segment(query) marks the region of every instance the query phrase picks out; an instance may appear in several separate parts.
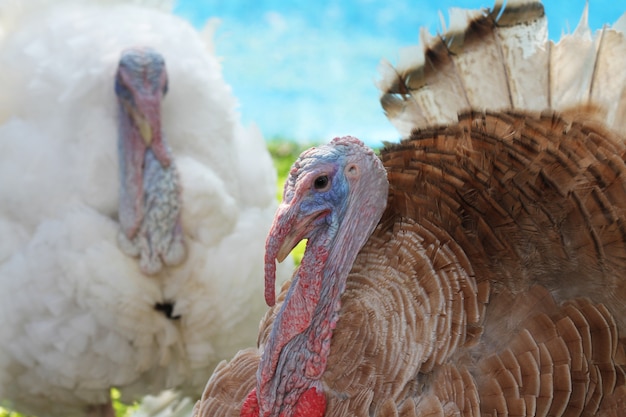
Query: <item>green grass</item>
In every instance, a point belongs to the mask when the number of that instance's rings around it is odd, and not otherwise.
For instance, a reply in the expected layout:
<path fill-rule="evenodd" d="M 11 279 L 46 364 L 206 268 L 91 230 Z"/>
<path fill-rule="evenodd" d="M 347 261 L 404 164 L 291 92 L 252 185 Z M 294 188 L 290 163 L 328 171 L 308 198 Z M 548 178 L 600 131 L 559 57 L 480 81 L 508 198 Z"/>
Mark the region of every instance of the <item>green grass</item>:
<path fill-rule="evenodd" d="M 119 401 L 120 395 L 119 391 L 115 389 L 111 389 L 111 397 L 113 400 L 113 406 L 116 413 L 116 417 L 129 417 L 138 406 L 139 404 L 127 405 Z M 0 407 L 0 417 L 27 417 L 24 415 L 20 414 L 16 412 L 10 411 Z"/>
<path fill-rule="evenodd" d="M 314 145 L 313 144 L 305 145 L 298 144 L 281 138 L 274 138 L 268 142 L 268 147 L 277 171 L 278 178 L 277 183 L 277 197 L 278 201 L 282 200 L 283 187 L 291 166 L 302 151 Z M 129 417 L 138 406 L 137 404 L 127 405 L 119 401 L 120 393 L 115 389 L 111 389 L 111 396 L 113 400 L 113 404 L 117 417 Z M 293 250 L 292 255 L 296 263 L 299 264 L 304 252 L 306 242 L 302 242 Z M 27 417 L 21 414 L 4 409 L 0 407 L 0 417 Z"/>
<path fill-rule="evenodd" d="M 113 401 L 113 407 L 115 411 L 117 417 L 128 417 L 140 406 L 137 403 L 130 405 L 125 404 L 120 401 L 121 394 L 117 389 L 113 388 L 111 391 L 111 397 Z"/>
<path fill-rule="evenodd" d="M 4 408 L 0 408 L 0 417 L 23 417 L 21 414 L 3 409 Z"/>

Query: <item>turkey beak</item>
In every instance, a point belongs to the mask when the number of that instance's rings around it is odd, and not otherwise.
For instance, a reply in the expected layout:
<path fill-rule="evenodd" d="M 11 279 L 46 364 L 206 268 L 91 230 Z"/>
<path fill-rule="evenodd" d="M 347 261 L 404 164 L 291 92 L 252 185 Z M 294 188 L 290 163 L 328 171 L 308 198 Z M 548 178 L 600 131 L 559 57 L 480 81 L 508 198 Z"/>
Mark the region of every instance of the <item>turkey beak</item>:
<path fill-rule="evenodd" d="M 163 167 L 166 168 L 170 165 L 171 159 L 166 149 L 162 139 L 161 118 L 161 94 L 138 94 L 135 98 L 137 104 L 133 104 L 126 101 L 124 103 L 124 108 L 138 131 L 140 137 L 146 148 L 150 148 Z"/>
<path fill-rule="evenodd" d="M 139 131 L 141 138 L 146 146 L 146 147 L 150 147 L 152 143 L 153 135 L 153 129 L 148 119 L 134 106 L 127 101 L 124 101 L 124 108 L 126 112 L 130 117 L 133 123 Z"/>
<path fill-rule="evenodd" d="M 315 215 L 303 216 L 299 218 L 295 215 L 295 210 L 290 210 L 290 206 L 286 205 L 281 205 L 278 210 L 274 224 L 278 223 L 278 227 L 271 227 L 270 236 L 275 236 L 278 247 L 275 258 L 279 262 L 283 262 L 299 242 L 306 238 L 311 228 L 311 221 L 318 216 Z"/>
<path fill-rule="evenodd" d="M 265 296 L 267 304 L 270 306 L 274 305 L 275 299 L 275 279 L 276 261 L 281 262 L 285 259 L 298 243 L 304 239 L 309 237 L 309 233 L 314 229 L 314 222 L 321 216 L 327 213 L 328 210 L 318 211 L 308 214 L 301 213 L 299 204 L 294 204 L 282 203 L 278 208 L 271 228 L 266 241 L 265 266 Z"/>
<path fill-rule="evenodd" d="M 124 110 L 131 120 L 139 132 L 141 139 L 148 149 L 152 143 L 152 133 L 154 130 L 152 126 L 155 122 L 159 124 L 158 120 L 152 122 L 133 104 L 126 100 L 125 99 L 122 103 Z"/>

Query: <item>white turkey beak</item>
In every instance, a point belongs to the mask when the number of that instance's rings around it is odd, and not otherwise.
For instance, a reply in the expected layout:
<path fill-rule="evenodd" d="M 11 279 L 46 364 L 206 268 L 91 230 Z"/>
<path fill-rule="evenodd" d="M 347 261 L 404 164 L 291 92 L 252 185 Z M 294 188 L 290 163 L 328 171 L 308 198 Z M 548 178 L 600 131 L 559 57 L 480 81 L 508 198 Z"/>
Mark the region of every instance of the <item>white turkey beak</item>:
<path fill-rule="evenodd" d="M 126 112 L 130 117 L 134 124 L 137 128 L 144 143 L 146 147 L 150 147 L 153 137 L 152 128 L 150 123 L 146 117 L 134 106 L 127 101 L 123 101 L 123 105 Z"/>

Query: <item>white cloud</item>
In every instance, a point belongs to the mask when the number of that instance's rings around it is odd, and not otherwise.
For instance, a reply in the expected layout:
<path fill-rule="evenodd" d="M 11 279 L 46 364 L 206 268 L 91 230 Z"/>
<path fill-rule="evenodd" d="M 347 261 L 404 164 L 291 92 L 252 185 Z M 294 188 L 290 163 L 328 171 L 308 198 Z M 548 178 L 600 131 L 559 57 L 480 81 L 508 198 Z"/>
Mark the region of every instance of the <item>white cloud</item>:
<path fill-rule="evenodd" d="M 274 11 L 270 11 L 265 14 L 265 19 L 269 25 L 271 30 L 276 33 L 280 34 L 284 33 L 288 26 L 283 16 L 279 13 Z"/>

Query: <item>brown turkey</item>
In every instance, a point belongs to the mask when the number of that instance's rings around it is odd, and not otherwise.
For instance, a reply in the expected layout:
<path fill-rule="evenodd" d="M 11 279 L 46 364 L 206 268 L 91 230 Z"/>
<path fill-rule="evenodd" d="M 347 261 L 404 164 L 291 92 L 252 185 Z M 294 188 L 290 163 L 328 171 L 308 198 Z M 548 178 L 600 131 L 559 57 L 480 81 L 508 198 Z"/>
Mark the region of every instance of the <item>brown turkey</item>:
<path fill-rule="evenodd" d="M 626 150 L 623 133 L 626 129 L 626 42 L 618 24 L 591 36 L 584 16 L 577 30 L 555 45 L 547 42 L 547 21 L 540 2 L 524 0 L 467 15 L 465 24 L 424 42 L 424 51 L 394 68 L 387 66 L 381 82 L 383 109 L 407 139 L 383 149 L 380 158 L 356 139 L 345 137 L 303 153 L 292 168 L 266 244 L 266 300 L 271 307 L 260 326 L 259 347 L 241 351 L 229 362 L 218 365 L 193 413 L 198 417 L 233 416 L 301 416 L 626 416 Z M 273 278 L 276 265 L 301 239 L 308 239 L 306 253 L 289 287 L 284 286 L 275 304 Z"/>

